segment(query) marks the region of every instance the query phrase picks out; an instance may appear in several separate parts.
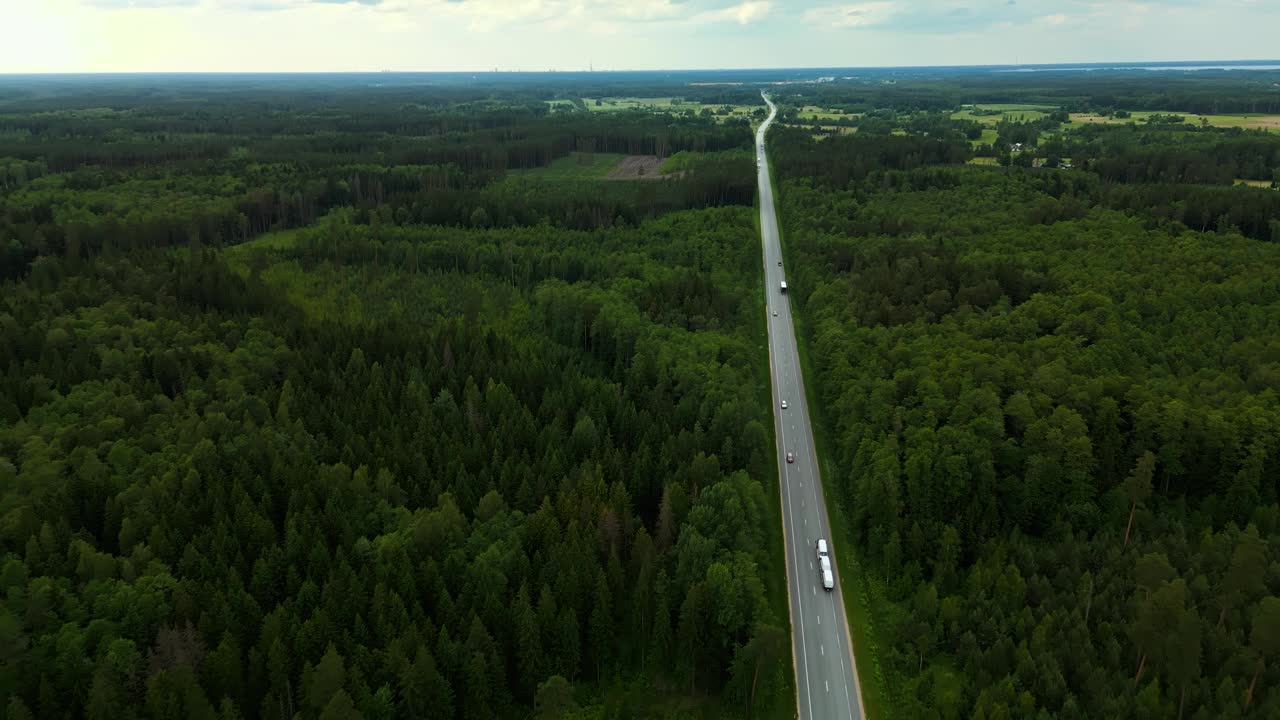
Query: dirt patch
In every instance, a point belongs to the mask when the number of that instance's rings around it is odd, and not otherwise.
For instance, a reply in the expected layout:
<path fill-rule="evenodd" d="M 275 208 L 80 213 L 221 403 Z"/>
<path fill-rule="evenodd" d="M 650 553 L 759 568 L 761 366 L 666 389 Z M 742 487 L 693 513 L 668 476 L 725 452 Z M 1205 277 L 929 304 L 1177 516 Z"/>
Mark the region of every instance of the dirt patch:
<path fill-rule="evenodd" d="M 608 174 L 605 179 L 616 180 L 653 180 L 664 179 L 671 176 L 661 175 L 659 171 L 662 163 L 657 156 L 645 156 L 634 155 L 623 158 Z"/>

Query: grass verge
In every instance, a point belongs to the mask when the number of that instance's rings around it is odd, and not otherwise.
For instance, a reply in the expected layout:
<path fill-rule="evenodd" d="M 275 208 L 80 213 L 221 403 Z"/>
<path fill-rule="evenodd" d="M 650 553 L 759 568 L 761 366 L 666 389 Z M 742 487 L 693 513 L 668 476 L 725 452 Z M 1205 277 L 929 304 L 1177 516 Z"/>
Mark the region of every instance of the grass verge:
<path fill-rule="evenodd" d="M 824 498 L 832 533 L 832 547 L 840 573 L 841 592 L 853 645 L 856 649 L 855 658 L 863 706 L 868 720 L 888 720 L 894 717 L 892 700 L 879 658 L 881 644 L 875 615 L 872 611 L 874 604 L 884 602 L 885 594 L 877 579 L 869 577 L 863 570 L 853 544 L 849 521 L 831 479 L 838 477 L 829 450 L 833 445 L 825 410 L 818 396 L 808 340 L 809 334 L 803 315 L 793 306 L 792 314 L 802 375 L 806 380 L 804 386 L 820 473 L 824 480 Z M 774 206 L 779 222 L 779 242 L 786 267 L 794 267 L 779 209 Z M 769 163 L 770 181 L 774 189 L 775 206 L 779 198 L 778 183 L 773 175 L 774 165 Z"/>

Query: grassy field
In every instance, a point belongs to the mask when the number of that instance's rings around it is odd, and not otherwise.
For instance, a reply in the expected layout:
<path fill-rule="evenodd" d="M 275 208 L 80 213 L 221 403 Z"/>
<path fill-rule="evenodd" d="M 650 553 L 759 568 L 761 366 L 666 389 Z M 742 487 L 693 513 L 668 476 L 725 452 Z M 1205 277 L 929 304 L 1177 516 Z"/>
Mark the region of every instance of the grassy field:
<path fill-rule="evenodd" d="M 992 157 L 973 157 L 967 161 L 967 164 L 990 166 L 994 166 L 998 164 L 996 158 Z"/>
<path fill-rule="evenodd" d="M 228 247 L 225 252 L 232 258 L 246 254 L 256 249 L 275 250 L 292 247 L 296 243 L 300 228 L 267 233 L 249 241 Z"/>
<path fill-rule="evenodd" d="M 509 175 L 523 177 L 536 177 L 546 179 L 559 180 L 602 179 L 624 158 L 623 154 L 607 153 L 575 153 L 554 161 L 546 167 L 523 170 L 509 170 Z"/>
<path fill-rule="evenodd" d="M 1050 111 L 1057 110 L 1058 106 L 1053 105 L 1035 104 L 1012 104 L 990 103 L 982 103 L 973 105 L 974 108 L 985 110 L 1005 112 L 1020 111 Z"/>
<path fill-rule="evenodd" d="M 975 105 L 975 109 L 984 110 L 1000 111 L 999 115 L 975 115 L 972 110 L 966 109 L 951 114 L 952 119 L 961 120 L 972 120 L 991 125 L 995 125 L 1001 121 L 1021 122 L 1038 120 L 1045 117 L 1056 108 L 1041 106 L 995 105 Z"/>
<path fill-rule="evenodd" d="M 1272 189 L 1272 183 L 1268 181 L 1262 180 L 1236 179 L 1235 183 L 1238 185 L 1242 185 L 1259 188 L 1268 189 Z"/>
<path fill-rule="evenodd" d="M 998 132 L 992 128 L 984 128 L 979 139 L 971 141 L 971 145 L 976 146 L 987 144 L 994 144 L 998 137 Z"/>
<path fill-rule="evenodd" d="M 1158 114 L 1183 116 L 1184 122 L 1194 125 L 1205 124 L 1216 127 L 1238 127 L 1246 129 L 1263 129 L 1271 131 L 1280 131 L 1280 115 L 1247 114 L 1237 115 L 1202 115 L 1172 111 L 1133 111 L 1130 118 L 1106 117 L 1088 113 L 1071 113 L 1071 125 L 1076 127 L 1091 123 L 1112 124 L 1122 124 L 1133 122 L 1140 124 L 1145 123 L 1150 116 Z"/>
<path fill-rule="evenodd" d="M 814 106 L 803 106 L 797 114 L 797 118 L 801 120 L 833 120 L 846 117 L 851 118 L 861 117 L 861 113 L 851 114 L 845 114 L 824 109 Z"/>

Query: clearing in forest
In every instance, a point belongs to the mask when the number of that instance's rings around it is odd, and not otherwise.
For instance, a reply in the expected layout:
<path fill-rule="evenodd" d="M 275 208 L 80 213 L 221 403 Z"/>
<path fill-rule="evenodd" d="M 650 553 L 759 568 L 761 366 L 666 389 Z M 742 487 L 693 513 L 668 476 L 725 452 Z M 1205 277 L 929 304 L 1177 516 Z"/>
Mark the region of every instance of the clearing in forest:
<path fill-rule="evenodd" d="M 537 177 L 542 179 L 563 180 L 598 179 L 607 177 L 625 156 L 619 153 L 601 153 L 571 152 L 567 156 L 556 159 L 546 166 L 537 168 L 508 171 L 511 176 Z"/>
<path fill-rule="evenodd" d="M 963 106 L 960 111 L 952 113 L 951 118 L 955 120 L 972 120 L 991 125 L 995 125 L 1002 121 L 1015 122 L 1024 122 L 1042 119 L 1058 108 L 1051 106 L 1006 104 L 980 104 L 969 106 Z"/>
<path fill-rule="evenodd" d="M 649 180 L 664 179 L 668 177 L 661 174 L 661 161 L 657 156 L 649 155 L 632 155 L 626 157 L 616 164 L 611 171 L 607 174 L 606 179 L 615 180 Z"/>

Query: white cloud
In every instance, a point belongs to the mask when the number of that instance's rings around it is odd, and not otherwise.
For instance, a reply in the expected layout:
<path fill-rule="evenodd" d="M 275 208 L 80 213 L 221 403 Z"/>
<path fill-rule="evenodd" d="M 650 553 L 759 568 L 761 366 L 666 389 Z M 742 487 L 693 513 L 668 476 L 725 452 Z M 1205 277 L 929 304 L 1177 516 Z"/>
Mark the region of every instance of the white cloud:
<path fill-rule="evenodd" d="M 829 6 L 812 7 L 803 14 L 804 21 L 816 25 L 840 28 L 867 27 L 887 22 L 894 14 L 894 3 L 885 1 Z"/>
<path fill-rule="evenodd" d="M 738 5 L 707 13 L 708 20 L 732 20 L 743 25 L 751 23 L 764 17 L 770 12 L 772 4 L 765 0 L 747 0 Z"/>

